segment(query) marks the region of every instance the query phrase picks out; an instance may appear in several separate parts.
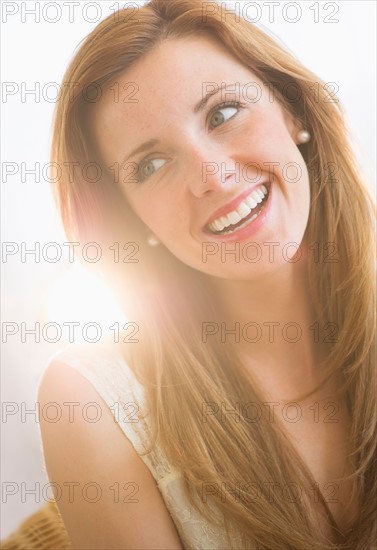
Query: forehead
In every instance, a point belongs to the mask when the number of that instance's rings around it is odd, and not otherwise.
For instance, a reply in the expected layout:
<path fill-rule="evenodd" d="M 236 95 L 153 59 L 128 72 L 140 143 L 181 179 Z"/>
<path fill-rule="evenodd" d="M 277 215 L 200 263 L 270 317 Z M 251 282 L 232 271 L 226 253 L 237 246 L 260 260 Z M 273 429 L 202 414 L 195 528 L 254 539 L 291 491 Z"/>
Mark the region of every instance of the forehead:
<path fill-rule="evenodd" d="M 201 35 L 197 37 L 183 37 L 165 40 L 156 46 L 116 79 L 108 89 L 102 91 L 101 99 L 95 103 L 94 119 L 101 123 L 101 131 L 106 126 L 114 126 L 114 122 L 124 117 L 129 124 L 137 123 L 139 125 L 169 108 L 169 113 L 180 112 L 186 106 L 191 109 L 209 90 L 219 87 L 224 83 L 229 84 L 229 98 L 232 83 L 238 83 L 242 85 L 260 81 L 251 71 L 229 53 L 223 45 L 213 38 Z"/>
<path fill-rule="evenodd" d="M 183 93 L 187 90 L 193 88 L 201 91 L 202 83 L 210 81 L 220 82 L 227 77 L 232 78 L 233 73 L 237 69 L 237 77 L 249 80 L 254 75 L 245 67 L 220 43 L 215 38 L 199 35 L 197 38 L 193 36 L 167 39 L 152 48 L 153 49 L 140 59 L 117 80 L 122 81 L 132 81 L 138 85 L 140 98 L 150 92 L 160 99 L 168 93 Z"/>

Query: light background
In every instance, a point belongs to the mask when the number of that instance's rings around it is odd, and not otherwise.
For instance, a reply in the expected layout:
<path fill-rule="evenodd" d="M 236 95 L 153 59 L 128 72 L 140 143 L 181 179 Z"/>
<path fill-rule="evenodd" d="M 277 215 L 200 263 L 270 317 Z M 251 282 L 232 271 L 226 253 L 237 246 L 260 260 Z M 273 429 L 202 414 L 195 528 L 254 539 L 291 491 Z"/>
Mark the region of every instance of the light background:
<path fill-rule="evenodd" d="M 282 2 L 276 7 L 273 20 L 269 21 L 268 2 L 227 2 L 238 9 L 247 4 L 258 4 L 262 14 L 259 24 L 274 34 L 306 65 L 326 82 L 336 82 L 339 87 L 338 97 L 345 107 L 360 164 L 369 181 L 374 181 L 375 171 L 376 134 L 375 32 L 376 5 L 374 1 L 346 1 L 333 2 L 293 1 L 303 11 L 300 20 L 294 23 L 284 20 L 282 16 L 289 2 Z M 67 65 L 80 41 L 95 27 L 96 13 L 103 20 L 117 3 L 110 1 L 82 2 L 75 9 L 74 22 L 69 21 L 68 1 L 62 3 L 62 16 L 59 21 L 51 22 L 57 13 L 51 5 L 45 13 L 48 20 L 35 21 L 35 16 L 24 14 L 38 4 L 42 14 L 48 2 L 2 2 L 2 82 L 33 88 L 38 81 L 42 89 L 49 82 L 60 83 Z M 30 255 L 23 263 L 19 253 L 2 259 L 2 322 L 26 323 L 29 329 L 37 320 L 42 324 L 51 321 L 95 319 L 100 307 L 104 323 L 119 314 L 106 293 L 97 293 L 94 307 L 93 291 L 82 276 L 74 275 L 65 255 L 58 263 L 36 262 Z M 52 200 L 49 183 L 43 179 L 37 183 L 30 174 L 23 183 L 20 172 L 7 178 L 2 170 L 2 242 L 27 243 L 29 249 L 36 243 L 56 242 L 62 244 L 66 240 Z M 38 161 L 42 167 L 49 162 L 49 149 L 51 134 L 51 122 L 54 104 L 41 97 L 39 101 L 28 94 L 23 102 L 19 92 L 2 99 L 2 163 L 15 163 L 30 168 Z M 38 383 L 52 353 L 67 343 L 65 338 L 54 344 L 45 342 L 36 343 L 31 335 L 22 343 L 19 333 L 9 337 L 2 345 L 2 401 L 31 409 L 35 406 Z M 31 490 L 38 482 L 43 486 L 48 480 L 44 470 L 38 422 L 30 414 L 23 422 L 18 412 L 2 420 L 2 483 L 14 482 Z M 31 495 L 22 500 L 20 492 L 13 496 L 2 495 L 1 537 L 7 536 L 21 520 L 44 504 Z M 331 17 L 334 7 L 340 8 L 331 18 L 339 20 L 335 23 L 323 23 L 324 16 Z M 315 24 L 313 7 L 318 6 L 320 21 Z M 292 6 L 286 13 L 291 20 L 296 12 Z M 6 16 L 6 10 L 18 10 L 15 14 Z M 251 9 L 245 14 L 257 14 Z M 84 20 L 85 9 L 89 20 Z M 118 2 L 122 8 L 127 2 Z"/>

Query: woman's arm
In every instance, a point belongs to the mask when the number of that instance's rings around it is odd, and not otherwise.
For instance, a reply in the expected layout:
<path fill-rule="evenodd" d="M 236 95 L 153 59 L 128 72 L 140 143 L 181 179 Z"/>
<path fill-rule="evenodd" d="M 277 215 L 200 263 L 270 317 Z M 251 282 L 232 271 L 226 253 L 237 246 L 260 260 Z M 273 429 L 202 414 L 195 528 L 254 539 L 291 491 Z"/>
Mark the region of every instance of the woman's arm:
<path fill-rule="evenodd" d="M 88 380 L 74 369 L 58 361 L 52 361 L 46 370 L 39 386 L 38 399 L 41 409 L 48 403 L 57 403 L 63 413 L 62 418 L 56 422 L 49 422 L 45 414 L 40 417 L 41 430 L 46 466 L 50 482 L 55 482 L 61 490 L 61 498 L 56 494 L 57 503 L 74 549 L 183 549 L 173 522 L 151 473 L 120 429 L 106 404 Z M 100 421 L 91 423 L 82 416 L 83 406 L 93 401 L 101 407 L 102 413 Z M 88 408 L 87 418 L 95 413 Z M 76 407 L 67 403 L 80 403 Z"/>

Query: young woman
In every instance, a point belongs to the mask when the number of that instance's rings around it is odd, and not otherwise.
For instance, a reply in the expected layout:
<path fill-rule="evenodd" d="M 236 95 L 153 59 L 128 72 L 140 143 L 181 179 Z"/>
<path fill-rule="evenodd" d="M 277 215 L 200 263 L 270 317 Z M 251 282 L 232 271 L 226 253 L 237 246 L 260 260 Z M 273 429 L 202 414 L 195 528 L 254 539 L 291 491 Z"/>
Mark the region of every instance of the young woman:
<path fill-rule="evenodd" d="M 107 259 L 102 271 L 118 292 L 119 300 L 130 321 L 121 337 L 103 346 L 72 347 L 51 360 L 39 388 L 39 402 L 75 403 L 82 414 L 66 415 L 55 424 L 40 419 L 49 479 L 57 484 L 57 503 L 74 548 L 242 548 L 279 549 L 342 548 L 365 550 L 375 542 L 376 452 L 376 414 L 374 340 L 374 259 L 372 205 L 349 146 L 339 103 L 327 86 L 258 28 L 199 0 L 153 0 L 137 11 L 125 9 L 101 22 L 81 46 L 65 74 L 63 92 L 55 114 L 52 157 L 64 173 L 55 190 L 66 231 L 72 241 L 101 243 Z M 82 412 L 88 403 L 99 403 L 101 415 L 92 423 Z"/>

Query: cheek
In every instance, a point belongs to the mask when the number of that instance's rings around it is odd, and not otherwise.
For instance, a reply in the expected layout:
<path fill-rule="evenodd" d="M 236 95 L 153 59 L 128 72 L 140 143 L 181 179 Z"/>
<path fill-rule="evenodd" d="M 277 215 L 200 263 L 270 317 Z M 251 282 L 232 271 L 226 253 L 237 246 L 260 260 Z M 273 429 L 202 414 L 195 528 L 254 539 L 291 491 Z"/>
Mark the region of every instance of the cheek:
<path fill-rule="evenodd" d="M 175 238 L 179 232 L 185 225 L 184 207 L 178 197 L 177 198 L 171 189 L 167 189 L 162 192 L 161 189 L 156 193 L 149 187 L 142 190 L 138 190 L 137 195 L 133 193 L 127 193 L 126 197 L 130 205 L 133 210 L 141 220 L 150 230 L 163 239 Z"/>
<path fill-rule="evenodd" d="M 260 107 L 260 110 L 256 104 L 255 111 L 251 110 L 250 116 L 247 124 L 244 125 L 241 133 L 236 136 L 232 146 L 238 157 L 242 160 L 248 159 L 263 173 L 268 173 L 274 163 L 276 163 L 276 172 L 281 172 L 283 164 L 291 161 L 297 162 L 297 149 L 287 128 L 281 112 L 278 108 Z"/>
<path fill-rule="evenodd" d="M 246 130 L 244 139 L 241 146 L 243 156 L 247 154 L 251 161 L 256 161 L 259 171 L 276 175 L 274 180 L 281 184 L 283 192 L 287 197 L 290 193 L 297 194 L 297 199 L 301 198 L 305 201 L 309 202 L 309 178 L 306 163 L 294 140 L 294 135 L 288 128 L 280 109 L 272 109 L 267 112 L 262 111 L 255 116 Z"/>

